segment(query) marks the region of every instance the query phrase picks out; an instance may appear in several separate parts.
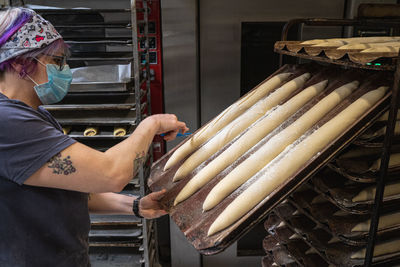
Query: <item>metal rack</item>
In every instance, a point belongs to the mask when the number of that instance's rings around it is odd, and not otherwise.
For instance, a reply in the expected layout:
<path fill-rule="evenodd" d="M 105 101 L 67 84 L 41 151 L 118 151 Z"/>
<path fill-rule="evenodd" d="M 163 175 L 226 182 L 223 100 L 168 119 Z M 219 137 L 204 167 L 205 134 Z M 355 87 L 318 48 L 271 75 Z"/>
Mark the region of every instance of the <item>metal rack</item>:
<path fill-rule="evenodd" d="M 392 64 L 373 66 L 351 62 L 347 59 L 332 60 L 328 59 L 322 55 L 314 56 L 310 56 L 303 53 L 294 53 L 284 49 L 275 48 L 275 52 L 280 53 L 280 62 L 282 65 L 282 57 L 284 54 L 326 63 L 342 65 L 346 67 L 371 69 L 379 71 L 390 71 L 394 73 L 391 101 L 389 111 L 389 116 L 386 127 L 386 133 L 384 137 L 383 148 L 381 159 L 381 163 L 377 185 L 369 233 L 366 256 L 364 262 L 365 266 L 371 266 L 376 239 L 376 235 L 378 227 L 378 223 L 381 212 L 384 189 L 386 182 L 390 153 L 393 143 L 394 131 L 400 98 L 399 92 L 400 70 L 400 57 L 393 58 Z M 282 41 L 286 41 L 288 32 L 293 25 L 300 24 L 318 26 L 354 26 L 358 25 L 369 26 L 374 26 L 378 25 L 386 27 L 400 27 L 400 20 L 374 19 L 325 19 L 315 18 L 313 19 L 298 19 L 289 21 L 285 26 L 282 33 Z"/>
<path fill-rule="evenodd" d="M 150 83 L 149 66 L 148 11 L 147 0 L 138 1 L 130 0 L 130 8 L 124 9 L 36 9 L 38 13 L 53 23 L 55 27 L 63 36 L 71 51 L 69 62 L 71 68 L 78 67 L 108 66 L 114 64 L 130 64 L 130 77 L 127 81 L 84 82 L 72 83 L 70 92 L 63 101 L 55 105 L 50 105 L 45 107 L 60 123 L 64 127 L 70 128 L 69 136 L 93 148 L 103 151 L 130 136 L 140 122 L 147 116 L 151 114 L 150 105 Z M 103 264 L 123 266 L 157 266 L 158 258 L 155 222 L 130 216 L 102 215 L 91 215 L 92 229 L 89 234 L 89 240 L 91 259 L 94 266 Z M 152 161 L 151 149 L 148 158 L 144 164 L 140 166 L 138 174 L 124 189 L 123 194 L 131 194 L 144 196 L 147 192 L 146 182 Z M 83 134 L 85 127 L 98 126 L 99 134 L 92 136 L 87 136 Z M 113 136 L 113 127 L 123 127 L 128 133 L 124 136 Z M 139 42 L 144 42 L 146 48 L 139 53 Z M 143 27 L 144 31 L 139 35 L 138 27 Z"/>

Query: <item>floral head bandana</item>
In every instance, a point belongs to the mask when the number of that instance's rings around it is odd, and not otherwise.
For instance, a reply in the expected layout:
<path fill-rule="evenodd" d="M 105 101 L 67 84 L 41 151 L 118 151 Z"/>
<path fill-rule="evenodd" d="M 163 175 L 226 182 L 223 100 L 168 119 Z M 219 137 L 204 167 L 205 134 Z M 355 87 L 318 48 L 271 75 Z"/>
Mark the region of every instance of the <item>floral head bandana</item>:
<path fill-rule="evenodd" d="M 58 39 L 61 39 L 62 37 L 56 30 L 52 24 L 43 18 L 39 15 L 32 11 L 33 15 L 31 19 L 22 26 L 15 34 L 11 36 L 8 40 L 0 49 L 0 63 L 17 56 L 36 49 L 41 48 L 53 42 Z"/>

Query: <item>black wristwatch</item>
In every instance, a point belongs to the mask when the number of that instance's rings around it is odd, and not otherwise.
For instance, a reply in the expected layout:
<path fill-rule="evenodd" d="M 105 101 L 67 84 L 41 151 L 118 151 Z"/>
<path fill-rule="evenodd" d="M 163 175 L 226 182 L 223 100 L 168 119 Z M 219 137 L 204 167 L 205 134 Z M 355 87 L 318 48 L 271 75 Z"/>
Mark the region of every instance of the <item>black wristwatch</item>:
<path fill-rule="evenodd" d="M 132 208 L 133 214 L 137 217 L 142 218 L 144 217 L 140 215 L 139 210 L 139 204 L 142 197 L 137 197 L 133 202 L 133 204 Z"/>

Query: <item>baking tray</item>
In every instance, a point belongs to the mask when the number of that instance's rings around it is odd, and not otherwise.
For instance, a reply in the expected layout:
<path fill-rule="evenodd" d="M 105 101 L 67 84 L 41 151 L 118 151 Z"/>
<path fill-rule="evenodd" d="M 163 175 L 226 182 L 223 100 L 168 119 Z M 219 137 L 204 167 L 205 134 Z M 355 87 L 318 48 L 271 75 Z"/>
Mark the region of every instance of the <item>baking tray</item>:
<path fill-rule="evenodd" d="M 306 216 L 297 215 L 290 218 L 284 219 L 277 214 L 280 219 L 285 222 L 288 227 L 302 238 L 304 242 L 314 249 L 324 260 L 335 266 L 352 266 L 363 266 L 364 259 L 351 259 L 351 254 L 365 247 L 365 245 L 357 246 L 351 246 L 334 239 L 333 236 L 319 228 L 314 228 L 313 225 Z M 388 263 L 398 259 L 400 256 L 400 252 L 372 258 L 374 263 Z"/>
<path fill-rule="evenodd" d="M 263 240 L 263 248 L 268 254 L 268 252 L 273 250 L 279 242 L 271 235 L 267 235 Z"/>
<path fill-rule="evenodd" d="M 329 263 L 324 260 L 319 254 L 315 253 L 311 253 L 310 247 L 301 239 L 292 239 L 283 243 L 279 242 L 275 245 L 275 249 L 278 248 L 281 252 L 285 252 L 293 258 L 299 266 L 312 267 L 318 267 L 329 266 Z M 295 234 L 293 231 L 286 227 L 287 234 L 291 235 Z M 271 239 L 276 238 L 281 239 L 278 234 L 270 237 Z M 273 240 L 269 242 L 273 245 Z"/>
<path fill-rule="evenodd" d="M 342 160 L 338 158 L 334 161 L 328 164 L 329 168 L 334 171 L 343 176 L 353 181 L 363 183 L 372 183 L 376 182 L 379 178 L 379 171 L 372 171 L 368 169 L 373 163 L 377 159 L 379 159 L 380 154 L 374 156 L 377 157 L 368 157 L 349 159 Z M 400 167 L 397 166 L 392 168 L 388 168 L 387 175 L 387 180 L 399 180 L 400 172 Z"/>
<path fill-rule="evenodd" d="M 293 240 L 286 244 L 286 246 L 288 253 L 293 256 L 292 257 L 296 259 L 296 262 L 299 262 L 302 266 L 309 267 L 328 267 L 329 263 L 327 262 L 321 257 L 316 253 L 309 253 L 310 248 L 305 242 L 300 239 L 295 239 L 297 240 Z"/>
<path fill-rule="evenodd" d="M 358 194 L 362 190 L 371 185 L 358 183 L 349 181 L 342 176 L 326 169 L 325 171 L 316 175 L 312 180 L 314 186 L 314 190 L 326 198 L 332 203 L 344 211 L 355 214 L 367 214 L 371 212 L 374 204 L 373 200 L 354 202 L 351 199 Z M 400 195 L 392 195 L 394 196 L 383 197 L 383 203 L 382 210 L 387 211 L 395 210 L 400 204 Z"/>
<path fill-rule="evenodd" d="M 326 248 L 325 244 L 329 242 L 332 238 L 330 234 L 319 228 L 315 228 L 316 225 L 314 224 L 308 219 L 304 216 L 299 215 L 293 216 L 290 218 L 283 219 L 277 212 L 277 215 L 286 225 L 292 232 L 297 234 L 309 247 L 314 249 L 317 254 L 327 262 L 331 263 L 326 257 L 325 252 Z"/>
<path fill-rule="evenodd" d="M 333 212 L 332 210 L 332 206 L 333 206 L 333 210 L 337 210 L 338 208 L 329 202 L 321 203 L 314 205 L 310 204 L 310 208 L 304 207 L 294 200 L 290 200 L 290 203 L 302 214 L 306 216 L 314 222 L 318 227 L 323 229 L 326 231 L 331 231 L 327 225 L 328 225 L 328 221 L 327 221 L 329 217 L 323 216 L 328 213 L 329 214 Z M 314 213 L 313 211 L 320 209 L 320 208 L 324 208 L 325 210 L 320 212 Z"/>
<path fill-rule="evenodd" d="M 315 46 L 304 44 L 300 44 L 304 41 L 277 41 L 274 46 L 274 51 L 278 53 L 299 57 L 307 58 L 320 61 L 349 66 L 355 66 L 368 69 L 383 70 L 394 70 L 394 67 L 393 63 L 398 54 L 393 52 L 377 53 L 361 53 L 359 49 L 340 50 L 336 49 L 338 47 L 326 46 L 328 47 L 320 46 Z M 376 65 L 374 63 L 376 62 L 381 62 Z"/>
<path fill-rule="evenodd" d="M 77 82 L 71 83 L 69 91 L 72 92 L 123 92 L 130 91 L 133 87 L 133 80 L 132 80 L 128 82 Z"/>
<path fill-rule="evenodd" d="M 383 146 L 383 138 L 377 138 L 379 139 L 369 140 L 365 140 L 359 139 L 355 140 L 353 144 L 363 147 L 368 148 L 382 148 Z M 394 136 L 393 139 L 393 146 L 399 146 L 400 144 L 400 138 L 397 138 L 397 136 Z"/>
<path fill-rule="evenodd" d="M 274 261 L 272 255 L 268 254 L 267 255 L 263 257 L 261 261 L 262 265 L 262 267 L 269 267 L 274 266 L 272 265 L 279 266 Z"/>
<path fill-rule="evenodd" d="M 377 121 L 367 130 L 366 130 L 364 134 L 359 137 L 360 140 L 365 141 L 371 141 L 377 139 L 381 139 L 384 137 L 385 133 L 385 129 L 388 122 L 386 121 Z M 400 138 L 399 134 L 395 132 L 394 135 L 395 140 L 398 142 Z M 396 124 L 400 122 L 398 119 L 396 122 Z"/>
<path fill-rule="evenodd" d="M 281 245 L 277 245 L 271 252 L 271 254 L 273 258 L 274 262 L 280 266 L 299 266 L 299 265 L 294 258 L 290 255 L 285 247 Z"/>
<path fill-rule="evenodd" d="M 272 212 L 267 216 L 267 218 L 264 223 L 264 227 L 267 232 L 273 234 L 275 230 L 275 229 L 279 224 L 281 221 L 279 217 L 274 214 L 276 213 Z"/>
<path fill-rule="evenodd" d="M 123 104 L 119 109 L 117 104 L 112 104 L 109 106 L 105 105 L 103 108 L 101 104 L 97 104 L 95 105 L 68 105 L 64 107 L 54 106 L 50 106 L 49 112 L 54 116 L 61 125 L 66 126 L 124 126 L 128 127 L 132 126 L 136 126 L 136 118 L 137 114 L 136 111 L 137 107 L 133 104 L 133 108 L 125 108 L 131 104 Z M 148 104 L 144 103 L 140 105 L 142 116 Z"/>
<path fill-rule="evenodd" d="M 295 233 L 291 229 L 285 225 L 277 227 L 281 221 L 278 216 L 271 212 L 266 222 L 267 223 L 266 228 L 268 228 L 270 234 L 265 237 L 263 241 L 263 247 L 268 254 L 277 248 L 277 247 L 281 247 L 281 250 L 286 249 L 288 254 L 292 256 L 297 263 L 301 266 L 329 266 L 318 254 L 312 253 L 313 254 L 306 253 L 310 248 L 300 239 L 290 239 Z"/>
<path fill-rule="evenodd" d="M 188 139 L 184 141 L 154 164 L 149 178 L 148 185 L 153 192 L 164 188 L 168 190 L 162 202 L 169 211 L 172 218 L 191 244 L 200 252 L 204 254 L 214 254 L 222 251 L 264 219 L 267 214 L 293 191 L 333 158 L 336 154 L 350 143 L 377 118 L 381 115 L 388 105 L 390 97 L 390 90 L 381 100 L 335 140 L 308 162 L 289 179 L 238 221 L 224 230 L 212 236 L 207 237 L 208 228 L 220 213 L 231 203 L 233 199 L 250 185 L 253 179 L 244 184 L 213 209 L 203 214 L 201 207 L 205 198 L 214 185 L 223 178 L 224 173 L 246 159 L 246 155 L 242 156 L 222 173 L 217 176 L 210 182 L 187 200 L 174 207 L 172 205 L 174 199 L 178 193 L 189 180 L 194 175 L 204 166 L 222 152 L 229 144 L 216 153 L 185 178 L 174 184 L 171 178 L 182 162 L 165 172 L 163 170 L 164 165 L 174 151 Z M 382 85 L 390 85 L 392 75 L 382 72 L 370 72 L 363 70 L 344 70 L 334 66 L 326 67 L 316 64 L 307 64 L 303 65 L 286 65 L 270 76 L 285 72 L 292 72 L 294 77 L 309 71 L 314 77 L 306 83 L 304 87 L 328 79 L 330 83 L 325 91 L 307 104 L 283 124 L 287 126 L 310 108 L 321 98 L 333 90 L 346 83 L 356 80 L 361 82 L 359 89 L 346 99 L 316 124 L 314 129 L 332 118 L 356 99 L 368 91 Z M 254 151 L 267 142 L 270 134 L 254 147 Z"/>
<path fill-rule="evenodd" d="M 311 219 L 315 221 L 316 224 L 321 225 L 327 225 L 327 219 L 329 215 L 336 212 L 340 210 L 339 208 L 327 200 L 322 196 L 313 190 L 309 189 L 309 190 L 302 192 L 296 192 L 291 195 L 289 199 L 289 203 L 290 203 L 294 206 L 300 211 L 303 209 L 309 211 L 309 213 L 313 215 Z M 317 212 L 313 212 L 315 209 Z"/>
<path fill-rule="evenodd" d="M 366 245 L 368 241 L 368 232 L 352 232 L 351 229 L 357 224 L 370 218 L 370 214 L 358 215 L 342 212 L 340 212 L 340 217 L 338 213 L 339 209 L 329 202 L 314 204 L 307 202 L 306 206 L 302 206 L 307 200 L 304 199 L 304 195 L 297 194 L 293 199 L 289 199 L 289 203 L 290 203 L 297 208 L 299 212 L 311 219 L 318 227 L 323 229 L 331 234 L 337 237 L 346 244 L 356 246 Z M 386 237 L 400 235 L 400 225 L 381 230 L 377 232 L 378 238 L 384 238 Z"/>
<path fill-rule="evenodd" d="M 346 267 L 347 266 L 351 267 L 360 266 L 364 266 L 364 259 L 352 259 L 350 258 L 352 254 L 360 249 L 365 248 L 365 246 L 357 247 L 359 248 L 344 245 L 340 243 L 330 244 L 326 252 L 327 257 L 334 265 Z M 392 264 L 400 259 L 400 252 L 398 253 L 393 253 L 393 254 L 376 257 L 372 259 L 373 265 L 379 264 L 381 266 L 393 266 Z M 400 240 L 399 243 L 400 245 Z"/>
<path fill-rule="evenodd" d="M 358 216 L 352 215 L 348 215 L 346 216 L 331 216 L 328 221 L 332 234 L 338 237 L 344 242 L 348 244 L 362 245 L 366 245 L 368 242 L 369 232 L 353 232 L 351 231 L 354 226 L 363 221 L 370 219 L 370 215 L 362 215 Z M 400 236 L 400 225 L 397 225 L 386 229 L 378 230 L 377 235 L 378 239 L 386 239 L 392 236 Z M 382 213 L 381 216 L 385 214 Z"/>

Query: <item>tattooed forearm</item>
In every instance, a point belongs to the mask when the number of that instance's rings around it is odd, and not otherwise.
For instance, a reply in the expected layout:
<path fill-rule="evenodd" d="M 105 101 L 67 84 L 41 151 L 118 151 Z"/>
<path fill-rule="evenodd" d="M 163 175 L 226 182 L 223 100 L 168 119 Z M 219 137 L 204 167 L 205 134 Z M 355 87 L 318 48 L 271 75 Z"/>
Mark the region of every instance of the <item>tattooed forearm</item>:
<path fill-rule="evenodd" d="M 76 170 L 74 166 L 72 164 L 72 160 L 71 162 L 70 156 L 68 156 L 64 158 L 61 157 L 61 153 L 58 153 L 49 160 L 48 163 L 49 163 L 48 168 L 53 169 L 53 173 L 57 174 L 61 174 L 68 175 L 72 173 L 76 172 Z"/>
<path fill-rule="evenodd" d="M 136 152 L 136 156 L 134 160 L 134 164 L 133 168 L 134 174 L 135 176 L 138 172 L 141 165 L 142 166 L 145 160 L 145 157 L 146 155 L 144 151 L 140 152 Z"/>

